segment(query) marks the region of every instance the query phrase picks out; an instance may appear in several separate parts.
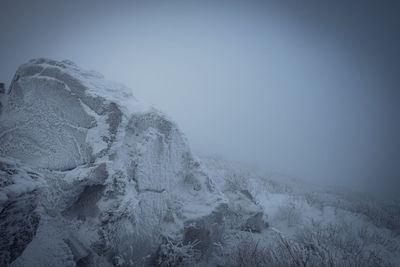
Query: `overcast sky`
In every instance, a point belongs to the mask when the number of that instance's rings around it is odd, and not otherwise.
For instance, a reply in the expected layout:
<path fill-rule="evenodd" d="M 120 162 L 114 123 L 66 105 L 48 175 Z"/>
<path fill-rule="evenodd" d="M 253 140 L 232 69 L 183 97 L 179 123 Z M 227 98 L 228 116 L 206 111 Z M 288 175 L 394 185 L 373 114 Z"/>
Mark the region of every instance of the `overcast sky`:
<path fill-rule="evenodd" d="M 400 67 L 400 7 L 395 1 L 245 1 L 39 1 L 0 0 L 0 80 L 9 83 L 18 65 L 32 58 L 43 57 L 72 60 L 83 68 L 98 70 L 108 78 L 125 84 L 132 89 L 135 95 L 165 112 L 178 123 L 195 151 L 219 154 L 230 159 L 254 164 L 266 170 L 321 181 L 349 182 L 370 184 L 374 181 L 392 188 L 400 173 L 399 87 Z"/>

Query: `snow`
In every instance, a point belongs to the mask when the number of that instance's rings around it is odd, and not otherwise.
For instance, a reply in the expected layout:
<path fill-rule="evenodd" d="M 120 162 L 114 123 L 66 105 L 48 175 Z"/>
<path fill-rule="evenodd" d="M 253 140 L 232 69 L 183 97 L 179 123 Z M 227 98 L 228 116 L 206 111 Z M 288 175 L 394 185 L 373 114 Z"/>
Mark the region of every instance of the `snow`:
<path fill-rule="evenodd" d="M 16 198 L 24 194 L 31 192 L 35 190 L 46 186 L 44 179 L 37 174 L 33 175 L 28 173 L 33 173 L 33 169 L 21 167 L 21 163 L 11 158 L 0 157 L 0 163 L 2 166 L 2 170 L 0 170 L 0 182 L 3 186 L 0 189 L 0 205 L 8 201 L 8 200 Z"/>
<path fill-rule="evenodd" d="M 203 242 L 198 247 L 208 265 L 215 266 L 232 249 L 239 244 L 240 238 L 246 235 L 266 246 L 274 243 L 277 233 L 270 229 L 276 229 L 286 237 L 295 239 L 306 227 L 313 227 L 316 221 L 326 226 L 333 222 L 341 225 L 353 223 L 352 233 L 363 227 L 373 234 L 381 236 L 391 245 L 391 250 L 384 246 L 379 249 L 393 262 L 398 262 L 398 238 L 392 235 L 398 225 L 392 220 L 393 210 L 372 201 L 366 212 L 360 208 L 365 203 L 362 198 L 350 200 L 344 196 L 300 181 L 267 174 L 254 169 L 209 156 L 195 157 L 184 136 L 176 124 L 163 113 L 137 100 L 128 88 L 105 79 L 100 73 L 79 69 L 73 62 L 36 59 L 22 65 L 18 70 L 7 95 L 0 96 L 3 105 L 0 118 L 0 229 L 5 234 L 0 242 L 0 265 L 23 266 L 75 266 L 85 263 L 89 266 L 114 266 L 125 263 L 133 266 L 148 265 L 161 257 L 158 252 L 165 239 L 179 251 L 190 248 L 197 237 Z M 256 233 L 244 232 L 243 227 L 250 217 L 254 224 L 263 226 Z M 386 212 L 379 221 L 374 214 L 380 211 Z M 217 243 L 224 256 L 213 252 Z M 18 240 L 18 246 L 14 245 L 13 240 Z"/>
<path fill-rule="evenodd" d="M 218 195 L 210 191 L 211 184 L 192 155 L 184 137 L 174 122 L 158 111 L 138 102 L 127 88 L 108 81 L 98 74 L 81 70 L 71 63 L 42 59 L 37 59 L 22 65 L 15 76 L 0 121 L 0 155 L 15 157 L 42 174 L 46 186 L 37 198 L 39 204 L 35 210 L 41 217 L 35 236 L 25 249 L 23 254 L 13 264 L 23 266 L 30 262 L 43 266 L 69 265 L 72 259 L 68 244 L 80 242 L 89 252 L 94 244 L 99 243 L 114 251 L 111 261 L 126 250 L 125 239 L 146 237 L 150 241 L 148 254 L 155 253 L 159 235 L 165 234 L 170 235 L 181 230 L 185 220 L 207 215 L 219 204 Z M 15 183 L 1 188 L 3 203 L 9 202 L 9 192 L 24 192 L 35 189 L 30 181 L 26 181 L 18 176 L 13 177 Z M 171 225 L 160 225 L 160 220 L 172 212 L 174 220 Z M 66 229 L 60 228 L 60 221 L 76 227 Z M 122 239 L 117 247 L 113 245 L 116 237 Z M 77 235 L 77 240 L 69 240 L 66 235 Z M 78 235 L 83 229 L 87 231 L 85 235 Z M 90 261 L 97 260 L 91 256 Z"/>

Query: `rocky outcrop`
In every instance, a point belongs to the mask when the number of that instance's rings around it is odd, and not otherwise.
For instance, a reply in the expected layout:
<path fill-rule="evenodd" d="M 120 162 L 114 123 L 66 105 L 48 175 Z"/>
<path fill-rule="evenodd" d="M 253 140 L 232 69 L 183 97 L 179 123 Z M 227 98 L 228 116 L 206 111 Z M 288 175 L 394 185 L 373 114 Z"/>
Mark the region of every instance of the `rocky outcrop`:
<path fill-rule="evenodd" d="M 5 88 L 5 84 L 4 83 L 0 83 L 0 94 L 4 94 L 6 89 Z"/>
<path fill-rule="evenodd" d="M 4 145 L 0 146 L 0 154 L 12 156 L 32 165 L 53 170 L 66 170 L 76 168 L 77 166 L 93 162 L 98 157 L 107 153 L 114 141 L 117 130 L 122 120 L 122 110 L 117 104 L 103 96 L 91 93 L 90 88 L 85 83 L 98 83 L 103 78 L 96 74 L 81 71 L 69 61 L 58 62 L 39 58 L 21 66 L 16 73 L 7 96 L 0 125 L 0 142 Z"/>
<path fill-rule="evenodd" d="M 257 212 L 257 213 L 251 216 L 246 220 L 245 224 L 243 224 L 241 229 L 244 231 L 259 233 L 263 230 L 269 227 L 269 225 L 264 219 L 264 213 L 262 212 Z"/>
<path fill-rule="evenodd" d="M 41 191 L 32 190 L 12 199 L 6 193 L 9 187 L 3 183 L 0 188 L 2 222 L 0 226 L 3 234 L 0 250 L 12 252 L 0 255 L 1 263 L 19 266 L 61 266 L 70 264 L 107 265 L 125 265 L 146 264 L 149 255 L 157 251 L 160 235 L 173 235 L 180 230 L 186 220 L 209 213 L 222 201 L 211 180 L 202 170 L 200 164 L 193 156 L 184 137 L 174 122 L 155 109 L 139 103 L 132 95 L 129 89 L 106 80 L 98 73 L 81 70 L 71 62 L 45 59 L 35 59 L 21 66 L 17 71 L 7 93 L 0 96 L 3 106 L 0 118 L 0 156 L 12 157 L 41 174 Z M 9 222 L 20 226 L 18 231 L 11 231 Z M 0 171 L 8 173 L 10 169 L 3 164 Z M 194 206 L 202 207 L 203 212 L 193 211 Z M 10 240 L 20 240 L 14 245 Z M 23 215 L 15 217 L 16 213 Z"/>
<path fill-rule="evenodd" d="M 45 185 L 43 178 L 31 169 L 24 168 L 14 160 L 9 158 L 0 158 L 0 265 L 4 266 L 13 261 L 20 255 L 32 240 L 36 233 L 40 220 L 40 216 L 37 210 L 38 200 L 38 196 Z"/>
<path fill-rule="evenodd" d="M 137 101 L 126 87 L 107 81 L 98 73 L 82 70 L 69 61 L 57 61 L 46 59 L 35 59 L 21 66 L 17 71 L 9 89 L 0 95 L 1 110 L 0 119 L 0 265 L 21 266 L 143 266 L 166 260 L 171 251 L 180 255 L 167 259 L 184 259 L 193 254 L 200 260 L 206 260 L 212 255 L 216 245 L 224 242 L 224 236 L 227 232 L 244 230 L 259 233 L 266 225 L 260 215 L 256 200 L 248 189 L 228 192 L 222 187 L 223 182 L 214 183 L 216 171 L 210 171 L 192 154 L 184 136 L 174 122 L 161 112 Z"/>

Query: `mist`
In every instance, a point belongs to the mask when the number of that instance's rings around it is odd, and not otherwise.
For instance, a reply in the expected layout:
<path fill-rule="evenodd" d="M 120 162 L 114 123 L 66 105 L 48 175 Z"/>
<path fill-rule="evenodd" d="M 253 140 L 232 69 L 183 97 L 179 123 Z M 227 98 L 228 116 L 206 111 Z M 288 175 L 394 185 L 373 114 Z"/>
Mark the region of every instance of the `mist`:
<path fill-rule="evenodd" d="M 309 1 L 290 3 L 248 1 L 171 1 L 167 2 L 95 1 L 2 1 L 0 21 L 0 80 L 9 85 L 17 67 L 31 58 L 43 57 L 71 60 L 81 67 L 99 71 L 109 79 L 120 82 L 131 88 L 137 98 L 152 104 L 177 122 L 194 151 L 220 155 L 229 159 L 255 165 L 267 171 L 319 182 L 377 189 L 398 188 L 400 136 L 399 117 L 399 51 L 400 43 L 398 3 L 387 1 L 379 5 L 367 2 L 353 3 L 324 3 Z"/>

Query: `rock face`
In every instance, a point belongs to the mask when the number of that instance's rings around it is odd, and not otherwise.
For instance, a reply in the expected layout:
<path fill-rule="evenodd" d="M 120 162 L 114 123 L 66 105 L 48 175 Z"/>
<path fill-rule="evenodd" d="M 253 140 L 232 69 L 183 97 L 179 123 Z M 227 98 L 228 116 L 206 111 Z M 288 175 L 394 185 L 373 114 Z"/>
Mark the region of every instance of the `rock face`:
<path fill-rule="evenodd" d="M 256 232 L 260 233 L 261 231 L 269 226 L 268 223 L 263 220 L 263 213 L 261 212 L 259 212 L 247 219 L 246 223 L 242 226 L 242 230 L 252 232 Z"/>
<path fill-rule="evenodd" d="M 5 92 L 5 84 L 0 82 L 0 94 L 4 94 Z"/>
<path fill-rule="evenodd" d="M 259 210 L 249 190 L 226 195 L 220 186 L 215 184 L 209 172 L 192 153 L 183 135 L 175 123 L 162 113 L 137 101 L 129 89 L 106 80 L 98 73 L 81 70 L 71 62 L 36 58 L 21 66 L 17 71 L 9 89 L 0 95 L 0 198 L 0 265 L 21 266 L 143 266 L 161 264 L 166 260 L 171 265 L 181 264 L 188 255 L 200 255 L 196 259 L 206 261 L 214 252 L 215 244 L 222 243 L 226 228 L 239 230 L 249 217 L 248 213 L 241 214 L 241 210 L 250 210 L 250 216 Z M 182 248 L 190 248 L 191 253 L 186 253 Z M 172 251 L 181 255 L 168 255 Z"/>
<path fill-rule="evenodd" d="M 1 154 L 15 157 L 35 166 L 56 170 L 65 170 L 72 169 L 80 165 L 93 162 L 95 158 L 106 153 L 115 140 L 115 136 L 122 119 L 121 109 L 116 103 L 100 96 L 110 92 L 98 90 L 100 94 L 98 95 L 91 93 L 90 88 L 95 89 L 96 84 L 103 78 L 93 73 L 79 71 L 71 62 L 57 62 L 49 60 L 37 59 L 21 66 L 15 75 L 6 101 L 1 120 L 1 133 L 0 140 L 3 144 L 0 149 Z"/>
<path fill-rule="evenodd" d="M 153 108 L 140 104 L 126 87 L 105 80 L 100 74 L 81 70 L 71 62 L 45 59 L 35 59 L 23 65 L 18 69 L 7 93 L 0 95 L 3 106 L 0 118 L 0 142 L 1 172 L 14 173 L 8 166 L 16 166 L 18 161 L 40 173 L 42 185 L 22 194 L 17 194 L 4 183 L 0 188 L 1 204 L 1 230 L 2 234 L 0 252 L 1 265 L 27 266 L 114 265 L 142 265 L 151 260 L 151 255 L 157 251 L 160 235 L 178 235 L 186 220 L 207 214 L 223 200 L 210 179 L 203 171 L 201 165 L 193 156 L 184 137 L 174 122 Z M 18 231 L 11 231 L 9 222 L 20 226 Z M 33 171 L 25 177 L 36 177 Z"/>
<path fill-rule="evenodd" d="M 43 178 L 32 170 L 24 168 L 13 160 L 2 158 L 0 161 L 0 187 L 1 185 L 0 195 L 0 265 L 4 266 L 13 261 L 18 257 L 32 240 L 38 227 L 40 220 L 40 216 L 37 210 L 38 195 L 41 189 L 45 186 L 45 182 Z"/>

